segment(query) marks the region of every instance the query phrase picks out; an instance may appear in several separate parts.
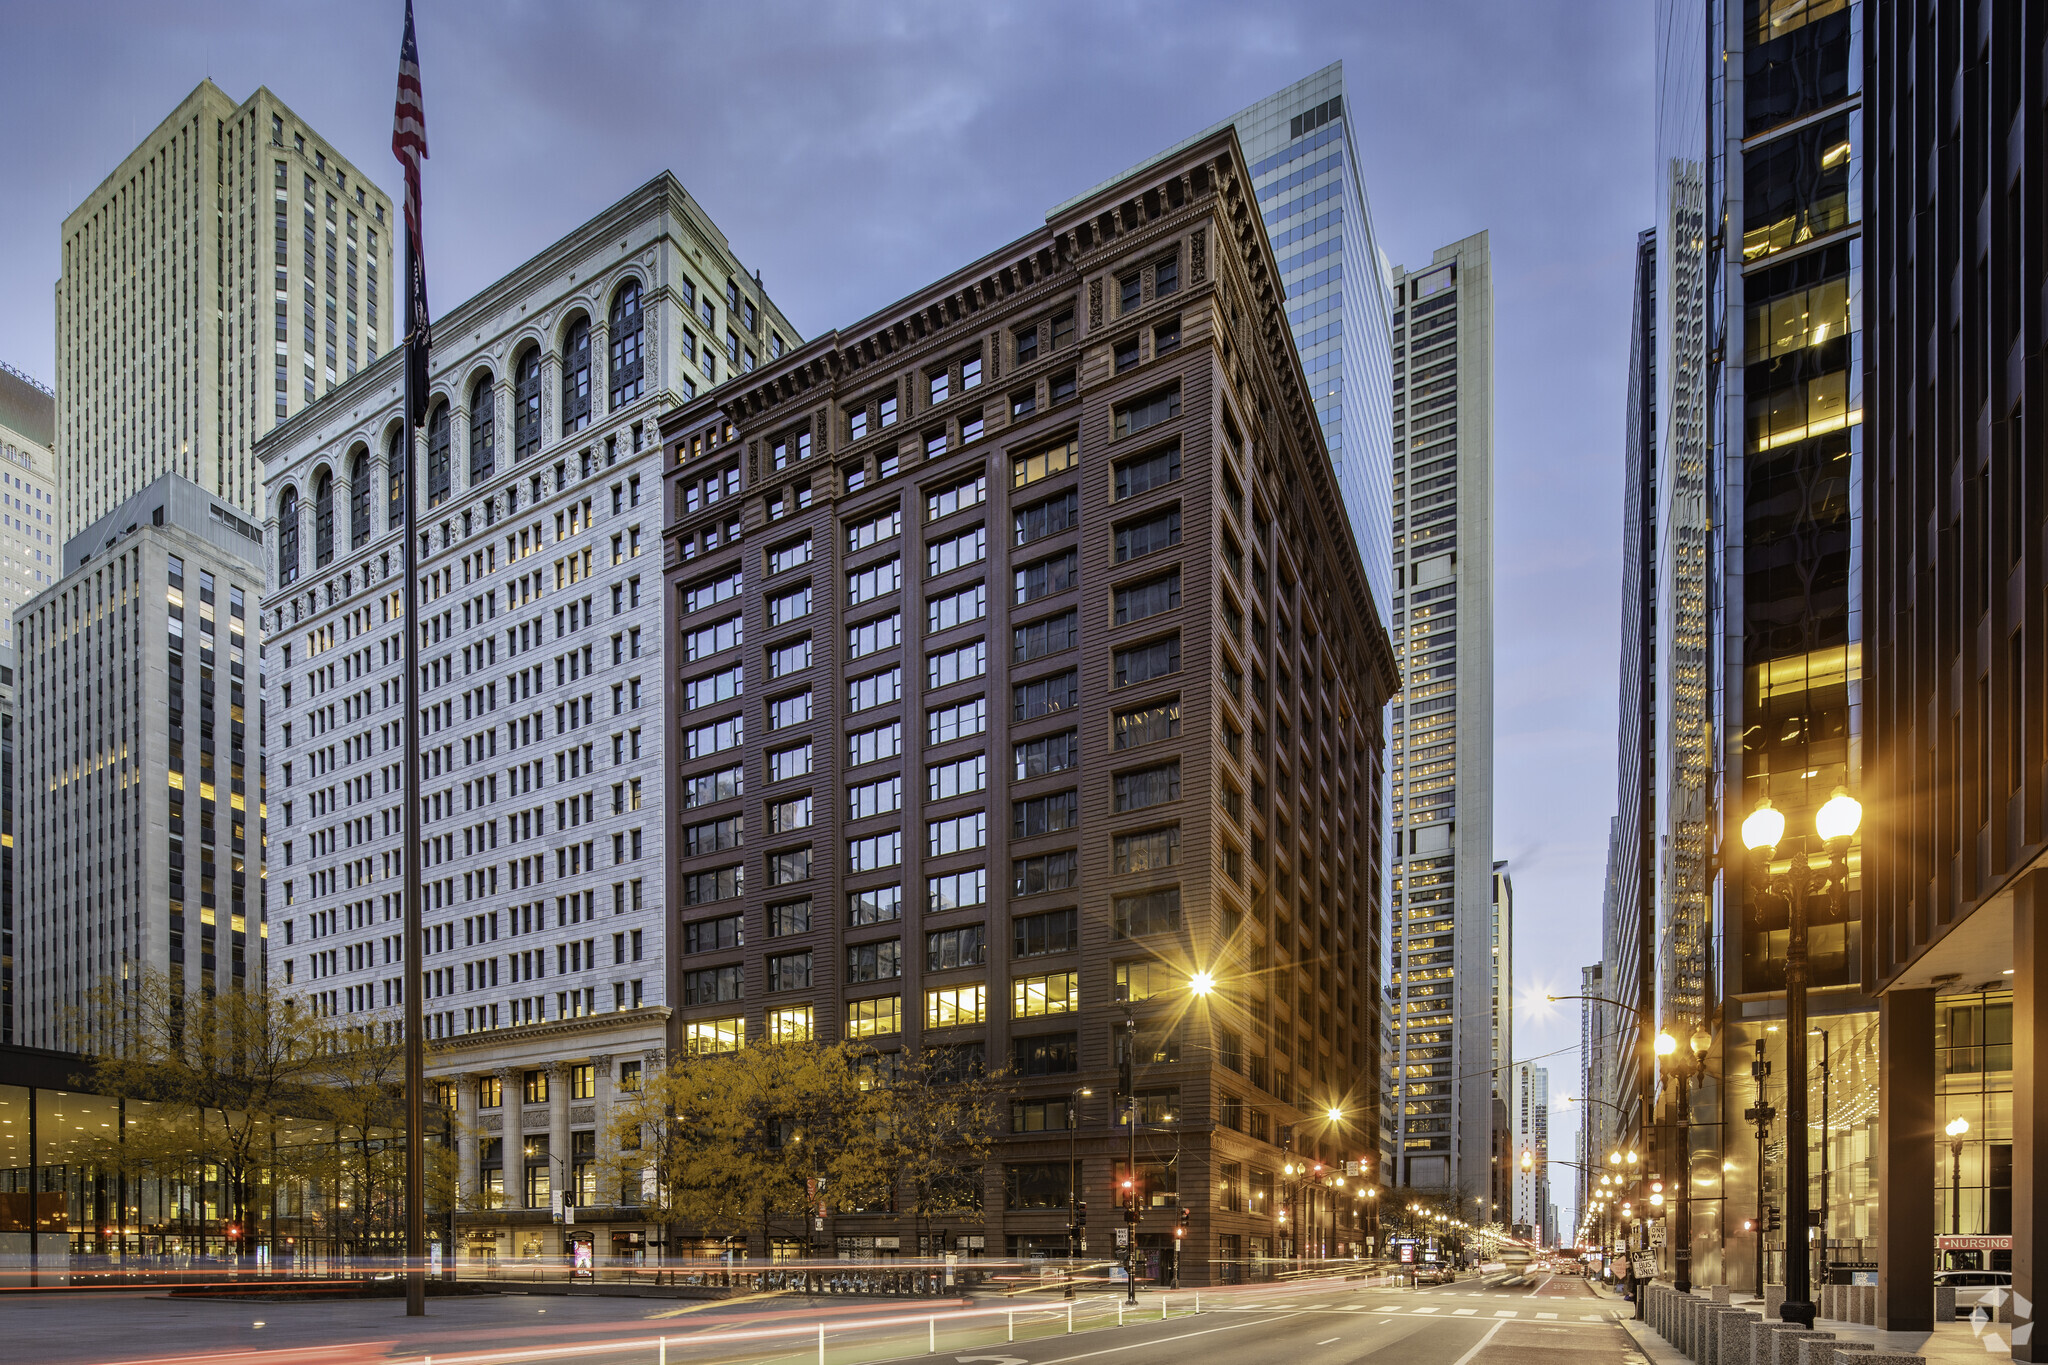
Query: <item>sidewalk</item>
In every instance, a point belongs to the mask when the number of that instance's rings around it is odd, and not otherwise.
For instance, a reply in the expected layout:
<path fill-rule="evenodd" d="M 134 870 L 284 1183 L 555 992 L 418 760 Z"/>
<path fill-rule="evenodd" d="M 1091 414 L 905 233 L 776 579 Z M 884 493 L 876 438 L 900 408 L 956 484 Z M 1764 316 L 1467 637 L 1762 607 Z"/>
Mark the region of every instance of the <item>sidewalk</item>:
<path fill-rule="evenodd" d="M 1974 1365 L 1987 1359 L 2008 1360 L 2011 1356 L 2011 1325 L 1967 1320 L 1938 1324 L 1932 1333 L 1884 1331 L 1871 1327 L 1825 1318 L 1816 1321 L 1816 1330 L 1832 1333 L 1840 1341 L 1868 1341 L 1874 1350 L 1921 1355 L 1932 1365 Z M 1625 1317 L 1620 1324 L 1629 1332 L 1652 1365 L 1690 1365 L 1685 1357 L 1645 1323 Z M 1731 1301 L 1731 1306 L 1762 1313 L 1763 1301 L 1754 1298 Z"/>

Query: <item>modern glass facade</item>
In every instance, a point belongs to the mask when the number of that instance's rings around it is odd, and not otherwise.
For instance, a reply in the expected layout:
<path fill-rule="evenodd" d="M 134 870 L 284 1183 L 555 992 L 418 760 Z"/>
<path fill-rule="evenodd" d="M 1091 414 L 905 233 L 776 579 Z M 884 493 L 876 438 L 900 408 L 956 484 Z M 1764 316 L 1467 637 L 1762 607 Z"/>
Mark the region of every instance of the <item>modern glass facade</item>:
<path fill-rule="evenodd" d="M 1285 287 L 1289 319 L 1374 601 L 1385 624 L 1392 594 L 1391 296 L 1383 257 L 1374 230 L 1347 111 L 1342 62 L 1336 62 L 1168 149 L 1153 162 L 1231 125 L 1239 136 Z M 1053 211 L 1057 212 L 1097 192 L 1092 190 Z"/>

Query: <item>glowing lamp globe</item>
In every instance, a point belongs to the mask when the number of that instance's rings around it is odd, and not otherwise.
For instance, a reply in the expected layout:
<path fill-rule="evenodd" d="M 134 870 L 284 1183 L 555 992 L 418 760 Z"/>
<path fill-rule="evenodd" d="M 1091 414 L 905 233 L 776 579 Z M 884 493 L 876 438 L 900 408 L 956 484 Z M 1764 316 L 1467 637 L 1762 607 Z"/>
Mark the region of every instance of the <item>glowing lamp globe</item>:
<path fill-rule="evenodd" d="M 1746 847 L 1753 851 L 1768 852 L 1775 849 L 1782 839 L 1785 827 L 1785 816 L 1773 807 L 1767 797 L 1762 799 L 1754 812 L 1744 820 L 1741 829 L 1742 838 Z"/>
<path fill-rule="evenodd" d="M 1859 827 L 1862 813 L 1861 803 L 1847 793 L 1845 788 L 1837 785 L 1831 797 L 1816 814 L 1816 830 L 1825 842 L 1832 843 L 1852 837 Z"/>

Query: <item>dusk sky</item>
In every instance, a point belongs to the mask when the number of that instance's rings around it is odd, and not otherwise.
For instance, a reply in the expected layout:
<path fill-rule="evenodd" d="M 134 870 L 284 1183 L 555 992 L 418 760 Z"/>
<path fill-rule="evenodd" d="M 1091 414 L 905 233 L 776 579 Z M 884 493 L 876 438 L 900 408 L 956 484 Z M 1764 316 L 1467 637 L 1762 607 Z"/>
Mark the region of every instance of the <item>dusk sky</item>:
<path fill-rule="evenodd" d="M 1651 7 L 1628 0 L 1280 4 L 686 4 L 417 0 L 429 143 L 424 190 L 430 294 L 442 312 L 665 168 L 679 176 L 804 335 L 850 323 L 1034 228 L 1049 207 L 1338 58 L 1345 62 L 1351 120 L 1378 234 L 1393 263 L 1419 267 L 1439 245 L 1489 229 L 1496 291 L 1496 857 L 1509 859 L 1517 890 L 1517 1056 L 1549 1055 L 1552 1098 L 1577 1093 L 1577 1004 L 1540 1008 L 1544 991 L 1576 992 L 1579 966 L 1596 959 L 1607 828 L 1615 803 L 1621 441 L 1633 240 L 1652 215 Z M 158 0 L 84 6 L 0 0 L 0 123 L 12 130 L 0 163 L 0 359 L 48 384 L 54 378 L 52 304 L 62 219 L 205 76 L 239 101 L 264 84 L 394 197 L 401 183 L 389 142 L 402 4 Z M 1553 1151 L 1569 1156 L 1570 1110 L 1553 1118 Z M 1572 1172 L 1560 1167 L 1553 1188 L 1568 1207 Z"/>

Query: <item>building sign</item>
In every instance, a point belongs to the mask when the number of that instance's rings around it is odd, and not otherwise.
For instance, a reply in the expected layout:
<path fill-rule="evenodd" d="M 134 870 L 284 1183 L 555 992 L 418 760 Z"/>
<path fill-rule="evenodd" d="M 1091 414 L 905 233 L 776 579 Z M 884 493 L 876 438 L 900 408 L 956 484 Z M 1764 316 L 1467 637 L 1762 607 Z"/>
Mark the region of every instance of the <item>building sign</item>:
<path fill-rule="evenodd" d="M 2002 1250 L 2010 1251 L 2014 1248 L 2011 1234 L 1982 1236 L 1972 1235 L 1937 1235 L 1937 1249 L 1944 1251 Z"/>

